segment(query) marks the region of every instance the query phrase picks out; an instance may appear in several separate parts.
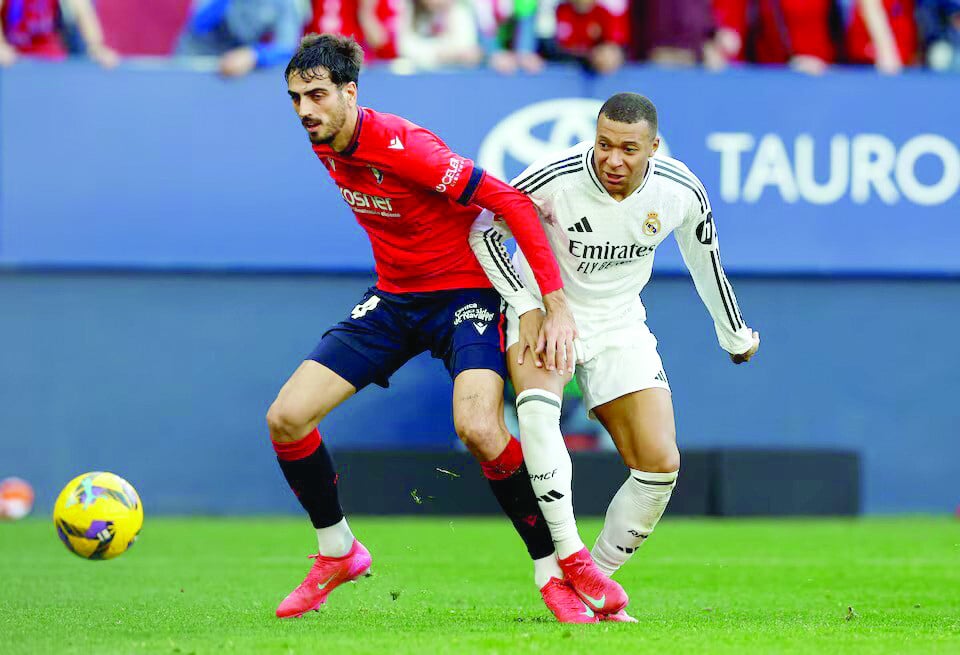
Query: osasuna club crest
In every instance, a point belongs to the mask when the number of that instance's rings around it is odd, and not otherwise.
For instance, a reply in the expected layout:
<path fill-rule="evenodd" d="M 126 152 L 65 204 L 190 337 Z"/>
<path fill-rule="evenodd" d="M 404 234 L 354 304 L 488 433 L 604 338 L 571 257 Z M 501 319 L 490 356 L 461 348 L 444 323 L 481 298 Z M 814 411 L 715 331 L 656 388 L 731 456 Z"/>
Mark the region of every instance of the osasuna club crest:
<path fill-rule="evenodd" d="M 383 176 L 382 172 L 378 169 L 371 166 L 370 165 L 370 169 L 377 183 L 377 184 L 381 184 L 383 180 Z"/>

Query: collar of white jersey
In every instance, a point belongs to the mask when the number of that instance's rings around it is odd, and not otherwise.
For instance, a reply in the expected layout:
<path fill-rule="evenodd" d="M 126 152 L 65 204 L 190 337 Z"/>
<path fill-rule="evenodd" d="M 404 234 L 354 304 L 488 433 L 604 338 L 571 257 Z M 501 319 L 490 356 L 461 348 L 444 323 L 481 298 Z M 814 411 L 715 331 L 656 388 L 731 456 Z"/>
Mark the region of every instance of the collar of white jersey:
<path fill-rule="evenodd" d="M 594 147 L 592 146 L 584 153 L 584 167 L 593 186 L 602 194 L 617 203 L 602 184 L 598 177 L 595 166 L 594 159 Z M 648 159 L 648 165 L 644 176 L 640 184 L 628 198 L 635 196 L 644 188 L 647 182 L 651 178 L 655 165 L 655 161 L 653 156 Z"/>

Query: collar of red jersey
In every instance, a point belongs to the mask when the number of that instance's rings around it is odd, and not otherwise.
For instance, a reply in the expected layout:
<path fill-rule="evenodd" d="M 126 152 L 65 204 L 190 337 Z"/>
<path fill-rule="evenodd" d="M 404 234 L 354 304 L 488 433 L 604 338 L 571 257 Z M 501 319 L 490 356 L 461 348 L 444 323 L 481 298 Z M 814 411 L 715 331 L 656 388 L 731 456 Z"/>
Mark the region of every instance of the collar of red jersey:
<path fill-rule="evenodd" d="M 329 144 L 324 144 L 314 145 L 313 148 L 317 155 L 330 156 L 349 157 L 353 155 L 359 146 L 359 140 L 364 119 L 364 109 L 358 105 L 357 110 L 357 121 L 355 129 L 350 141 L 345 149 L 339 152 L 335 151 Z"/>

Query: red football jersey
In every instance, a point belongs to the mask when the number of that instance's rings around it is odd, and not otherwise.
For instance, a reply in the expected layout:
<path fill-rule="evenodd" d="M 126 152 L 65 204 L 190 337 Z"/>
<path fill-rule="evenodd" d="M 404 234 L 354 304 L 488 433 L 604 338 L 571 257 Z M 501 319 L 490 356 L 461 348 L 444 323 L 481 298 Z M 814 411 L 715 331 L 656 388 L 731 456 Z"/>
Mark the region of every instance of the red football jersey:
<path fill-rule="evenodd" d="M 565 2 L 556 7 L 556 36 L 559 46 L 569 52 L 585 54 L 595 46 L 605 43 L 614 43 L 625 47 L 627 41 L 623 17 L 616 17 L 604 6 L 596 4 L 585 13 L 580 13 L 571 3 Z"/>
<path fill-rule="evenodd" d="M 370 238 L 378 277 L 377 287 L 391 293 L 433 291 L 457 288 L 488 288 L 492 286 L 469 246 L 469 230 L 480 209 L 473 202 L 478 188 L 491 186 L 482 169 L 452 151 L 433 133 L 402 118 L 360 107 L 357 126 L 352 141 L 341 153 L 326 145 L 314 145 L 314 150 L 339 188 L 341 194 Z M 508 193 L 529 208 L 529 224 L 510 226 L 519 241 L 530 242 L 532 250 L 541 254 L 535 269 L 543 294 L 561 288 L 559 273 L 532 204 L 525 196 L 503 184 Z"/>

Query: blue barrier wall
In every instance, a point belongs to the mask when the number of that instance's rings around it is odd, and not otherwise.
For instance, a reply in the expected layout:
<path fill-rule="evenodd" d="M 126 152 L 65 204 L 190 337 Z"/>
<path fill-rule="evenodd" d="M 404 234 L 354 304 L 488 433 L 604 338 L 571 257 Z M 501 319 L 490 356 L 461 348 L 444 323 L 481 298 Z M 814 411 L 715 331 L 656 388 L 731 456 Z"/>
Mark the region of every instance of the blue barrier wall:
<path fill-rule="evenodd" d="M 72 62 L 61 67 L 27 64 L 0 72 L 0 330 L 0 473 L 27 476 L 48 501 L 63 482 L 84 469 L 105 468 L 124 472 L 161 511 L 246 512 L 294 508 L 266 441 L 263 414 L 280 385 L 326 327 L 346 314 L 369 283 L 369 246 L 308 146 L 274 70 L 233 82 L 173 69 L 103 71 Z M 772 72 L 701 73 L 632 69 L 612 78 L 589 80 L 570 70 L 553 70 L 541 77 L 499 78 L 487 73 L 402 77 L 372 70 L 362 78 L 362 101 L 424 123 L 493 172 L 513 175 L 528 159 L 590 135 L 598 100 L 621 88 L 647 92 L 660 106 L 662 132 L 669 149 L 699 172 L 714 199 L 728 270 L 755 275 L 733 277 L 745 316 L 764 334 L 763 351 L 748 367 L 732 367 L 718 348 L 705 311 L 686 278 L 659 276 L 644 295 L 674 390 L 682 445 L 833 446 L 857 449 L 864 455 L 866 511 L 948 511 L 958 503 L 959 346 L 954 334 L 960 315 L 960 243 L 956 236 L 960 158 L 957 154 L 956 86 L 922 73 L 888 80 L 866 72 L 844 72 L 818 79 Z M 391 391 L 370 389 L 330 416 L 323 430 L 337 447 L 449 448 L 455 441 L 449 411 L 449 384 L 439 363 L 420 357 L 400 372 Z M 658 272 L 678 271 L 680 259 L 672 242 L 656 256 Z M 888 279 L 796 276 L 824 272 L 879 273 Z M 246 274 L 188 273 L 217 268 L 244 269 Z M 77 273 L 86 268 L 117 269 L 114 273 Z"/>
<path fill-rule="evenodd" d="M 453 147 L 499 175 L 516 175 L 529 161 L 591 136 L 600 101 L 618 90 L 648 93 L 660 107 L 660 128 L 669 152 L 690 164 L 711 194 L 728 268 L 734 272 L 890 272 L 960 274 L 955 222 L 960 210 L 960 126 L 956 114 L 960 91 L 951 79 L 917 72 L 893 79 L 868 71 L 841 71 L 818 79 L 788 72 L 734 71 L 723 74 L 632 68 L 608 78 L 590 79 L 571 69 L 553 69 L 540 76 L 501 77 L 488 71 L 408 76 L 373 70 L 361 76 L 361 102 L 400 114 L 435 130 Z M 172 69 L 122 69 L 109 74 L 82 63 L 61 66 L 25 65 L 0 72 L 0 264 L 110 266 L 224 266 L 326 270 L 371 270 L 369 246 L 312 151 L 289 104 L 281 74 L 271 69 L 234 82 Z M 662 271 L 683 267 L 674 250 L 657 256 Z"/>
<path fill-rule="evenodd" d="M 329 324 L 348 312 L 371 280 L 367 277 L 150 274 L 130 275 L 0 274 L 0 362 L 0 475 L 18 474 L 32 480 L 48 501 L 68 478 L 86 469 L 114 469 L 134 480 L 146 498 L 160 499 L 153 511 L 269 512 L 294 507 L 268 445 L 263 415 L 281 384 Z M 710 321 L 687 278 L 655 278 L 644 297 L 674 391 L 680 443 L 687 447 L 743 445 L 842 447 L 863 454 L 865 511 L 950 511 L 960 500 L 957 473 L 960 408 L 956 401 L 960 344 L 954 335 L 960 318 L 960 281 L 733 279 L 745 316 L 755 318 L 764 340 L 759 358 L 746 366 L 734 367 L 716 344 Z M 440 363 L 421 357 L 401 370 L 389 391 L 369 388 L 330 415 L 321 429 L 335 448 L 374 447 L 450 448 L 456 441 L 449 412 L 450 384 Z"/>

